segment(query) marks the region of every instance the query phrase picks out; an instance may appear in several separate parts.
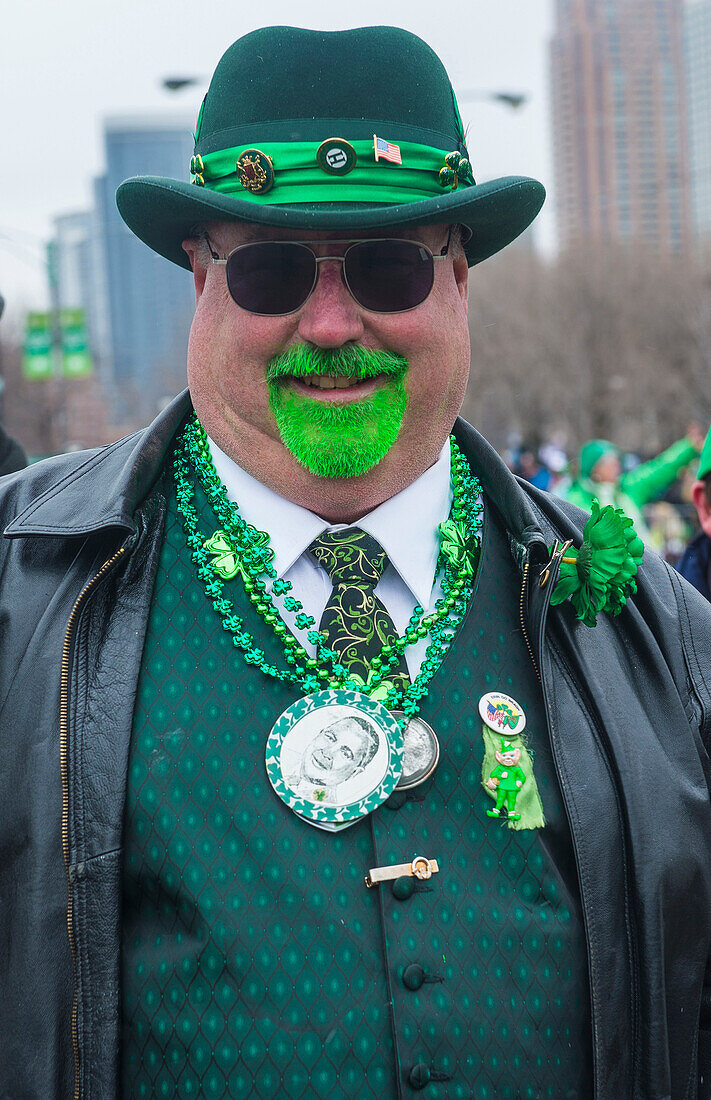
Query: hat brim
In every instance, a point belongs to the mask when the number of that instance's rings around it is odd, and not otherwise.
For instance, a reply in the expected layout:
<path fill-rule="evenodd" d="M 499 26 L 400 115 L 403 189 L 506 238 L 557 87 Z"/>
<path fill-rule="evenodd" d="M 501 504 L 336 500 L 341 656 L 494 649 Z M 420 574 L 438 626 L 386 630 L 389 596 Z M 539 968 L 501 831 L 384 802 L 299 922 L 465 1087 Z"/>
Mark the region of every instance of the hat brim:
<path fill-rule="evenodd" d="M 525 177 L 504 177 L 424 200 L 402 204 L 331 203 L 288 205 L 264 205 L 196 186 L 186 182 L 159 177 L 139 176 L 124 181 L 117 190 L 116 201 L 121 216 L 135 235 L 152 249 L 178 265 L 189 269 L 190 265 L 181 243 L 199 223 L 211 221 L 231 221 L 302 230 L 366 230 L 413 225 L 459 223 L 468 227 L 473 234 L 464 247 L 470 266 L 488 258 L 516 239 L 534 220 L 545 200 L 545 188 L 538 181 Z"/>

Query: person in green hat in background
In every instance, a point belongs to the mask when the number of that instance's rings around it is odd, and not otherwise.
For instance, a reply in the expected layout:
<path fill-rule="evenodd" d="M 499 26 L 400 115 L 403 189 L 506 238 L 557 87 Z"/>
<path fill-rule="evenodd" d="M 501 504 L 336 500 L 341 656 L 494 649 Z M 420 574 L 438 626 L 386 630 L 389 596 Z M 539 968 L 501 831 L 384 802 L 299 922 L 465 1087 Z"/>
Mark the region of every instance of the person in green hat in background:
<path fill-rule="evenodd" d="M 644 541 L 648 540 L 649 534 L 642 510 L 644 506 L 660 498 L 686 467 L 697 458 L 703 445 L 703 435 L 697 424 L 690 424 L 686 436 L 649 461 L 641 463 L 630 471 L 623 472 L 620 449 L 609 440 L 593 439 L 584 444 L 579 453 L 577 477 L 566 486 L 562 484 L 557 490 L 565 499 L 589 512 L 595 498 L 603 505 L 620 506 L 633 521 L 637 532 Z"/>
<path fill-rule="evenodd" d="M 469 373 L 468 272 L 524 232 L 544 201 L 542 184 L 519 176 L 478 183 L 451 85 L 440 59 L 420 38 L 392 26 L 327 32 L 268 26 L 238 39 L 219 61 L 197 121 L 194 154 L 184 180 L 140 176 L 122 183 L 116 201 L 129 228 L 148 246 L 191 272 L 197 301 L 187 355 L 188 388 L 145 429 L 102 450 L 56 457 L 15 475 L 0 490 L 0 707 L 3 753 L 0 775 L 0 1096 L 15 1097 L 309 1098 L 498 1097 L 708 1097 L 711 1077 L 711 814 L 706 753 L 711 749 L 711 609 L 641 543 L 628 520 L 605 507 L 582 519 L 580 511 L 516 479 L 484 438 L 458 416 Z M 506 734 L 525 763 L 525 783 L 492 818 L 486 745 Z M 310 751 L 310 784 L 292 781 Z"/>
<path fill-rule="evenodd" d="M 711 428 L 704 442 L 697 472 L 697 479 L 692 487 L 692 499 L 697 512 L 701 529 L 688 546 L 677 565 L 678 572 L 700 592 L 707 600 L 711 601 Z"/>

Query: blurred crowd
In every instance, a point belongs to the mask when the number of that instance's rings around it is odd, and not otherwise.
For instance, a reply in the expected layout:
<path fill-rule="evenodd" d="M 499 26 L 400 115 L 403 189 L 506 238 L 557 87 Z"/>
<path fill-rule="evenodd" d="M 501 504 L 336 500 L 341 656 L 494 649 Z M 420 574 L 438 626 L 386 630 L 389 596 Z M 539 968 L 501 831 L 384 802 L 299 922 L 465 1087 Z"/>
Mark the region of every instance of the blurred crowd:
<path fill-rule="evenodd" d="M 538 446 L 526 441 L 514 442 L 503 455 L 512 471 L 541 490 L 549 491 L 589 511 L 593 499 L 597 498 L 602 506 L 610 504 L 620 507 L 633 519 L 636 529 L 647 545 L 654 549 L 672 565 L 678 566 L 688 545 L 702 532 L 699 503 L 703 504 L 704 492 L 697 487 L 706 475 L 701 467 L 707 463 L 699 456 L 708 450 L 711 462 L 711 432 L 705 442 L 704 431 L 700 425 L 693 423 L 688 427 L 686 436 L 659 454 L 640 454 L 622 451 L 610 441 L 598 439 L 588 441 L 576 455 L 569 455 L 559 441 L 549 440 Z"/>

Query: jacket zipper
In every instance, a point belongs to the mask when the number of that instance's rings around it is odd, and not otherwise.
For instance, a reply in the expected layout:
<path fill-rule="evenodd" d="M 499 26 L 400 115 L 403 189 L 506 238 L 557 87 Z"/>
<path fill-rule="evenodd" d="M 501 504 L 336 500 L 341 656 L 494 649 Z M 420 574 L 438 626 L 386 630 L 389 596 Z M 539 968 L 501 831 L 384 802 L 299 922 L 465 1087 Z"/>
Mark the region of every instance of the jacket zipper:
<path fill-rule="evenodd" d="M 521 629 L 535 671 L 539 682 L 542 686 L 542 679 L 530 640 L 527 628 L 524 609 L 525 605 L 525 598 L 531 564 L 527 561 L 523 565 L 522 582 L 519 605 L 519 616 Z M 566 551 L 572 544 L 572 539 L 561 543 L 557 541 L 549 563 L 540 574 L 538 582 L 540 588 L 545 588 L 549 581 L 555 565 L 561 561 Z"/>
<path fill-rule="evenodd" d="M 519 604 L 519 617 L 521 629 L 539 684 L 542 684 L 541 675 L 535 657 L 528 633 L 524 612 L 526 591 L 530 568 L 530 564 L 527 560 L 523 566 L 522 583 Z"/>
<path fill-rule="evenodd" d="M 126 549 L 122 546 L 113 556 L 104 563 L 99 571 L 84 587 L 77 598 L 70 615 L 66 629 L 61 662 L 60 695 L 60 767 L 62 794 L 61 838 L 68 888 L 67 913 L 67 928 L 74 973 L 74 984 L 71 1019 L 71 1026 L 75 1073 L 74 1100 L 80 1100 L 80 1072 L 78 1022 L 78 998 L 77 965 L 73 907 L 73 886 L 70 867 L 69 832 L 69 781 L 68 770 L 69 714 L 69 676 L 73 634 L 80 607 L 89 593 L 123 554 Z"/>

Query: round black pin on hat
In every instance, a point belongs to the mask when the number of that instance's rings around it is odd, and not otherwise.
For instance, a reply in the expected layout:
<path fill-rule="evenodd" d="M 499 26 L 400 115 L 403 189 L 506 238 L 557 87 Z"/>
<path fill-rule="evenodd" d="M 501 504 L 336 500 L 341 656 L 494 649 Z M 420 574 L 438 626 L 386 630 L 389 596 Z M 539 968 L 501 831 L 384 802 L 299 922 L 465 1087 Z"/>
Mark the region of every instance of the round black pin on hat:
<path fill-rule="evenodd" d="M 351 172 L 355 166 L 357 161 L 356 153 L 352 145 L 343 139 L 334 137 L 327 139 L 321 143 L 316 154 L 317 163 L 322 170 L 330 175 L 343 176 Z"/>

